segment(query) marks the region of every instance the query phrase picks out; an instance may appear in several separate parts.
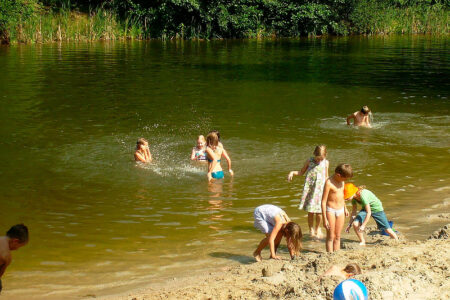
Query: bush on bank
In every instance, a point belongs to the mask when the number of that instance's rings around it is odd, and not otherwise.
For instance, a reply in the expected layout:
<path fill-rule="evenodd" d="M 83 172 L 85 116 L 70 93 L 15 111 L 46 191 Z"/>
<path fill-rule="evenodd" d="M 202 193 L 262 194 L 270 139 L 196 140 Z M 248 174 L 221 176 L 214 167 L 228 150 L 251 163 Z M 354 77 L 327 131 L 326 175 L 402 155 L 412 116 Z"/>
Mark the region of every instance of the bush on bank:
<path fill-rule="evenodd" d="M 314 36 L 328 34 L 338 35 L 359 34 L 423 33 L 448 34 L 449 0 L 157 0 L 153 1 L 141 0 L 80 0 L 71 2 L 67 0 L 0 0 L 0 38 L 4 41 L 28 42 L 93 40 L 139 39 L 158 38 L 166 39 L 173 38 L 245 38 L 273 36 L 282 37 Z"/>

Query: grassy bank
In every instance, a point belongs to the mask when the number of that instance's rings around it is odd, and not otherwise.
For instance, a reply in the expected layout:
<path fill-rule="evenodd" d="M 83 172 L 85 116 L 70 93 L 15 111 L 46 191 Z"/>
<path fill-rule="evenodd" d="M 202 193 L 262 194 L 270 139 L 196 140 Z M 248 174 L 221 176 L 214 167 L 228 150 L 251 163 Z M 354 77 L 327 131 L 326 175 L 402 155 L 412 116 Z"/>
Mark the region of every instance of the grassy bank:
<path fill-rule="evenodd" d="M 209 0 L 165 0 L 153 7 L 138 1 L 113 1 L 116 5 L 111 5 L 106 2 L 98 1 L 98 7 L 81 10 L 69 3 L 58 6 L 44 6 L 44 2 L 33 0 L 0 0 L 0 40 L 9 42 L 36 43 L 55 41 L 82 41 L 159 38 L 163 39 L 178 38 L 203 38 L 207 39 L 220 38 L 289 37 L 325 35 L 378 34 L 449 34 L 449 12 L 448 5 L 438 2 L 416 2 L 406 5 L 400 5 L 397 1 L 365 0 L 353 0 L 302 2 L 283 0 L 241 0 L 231 1 Z"/>

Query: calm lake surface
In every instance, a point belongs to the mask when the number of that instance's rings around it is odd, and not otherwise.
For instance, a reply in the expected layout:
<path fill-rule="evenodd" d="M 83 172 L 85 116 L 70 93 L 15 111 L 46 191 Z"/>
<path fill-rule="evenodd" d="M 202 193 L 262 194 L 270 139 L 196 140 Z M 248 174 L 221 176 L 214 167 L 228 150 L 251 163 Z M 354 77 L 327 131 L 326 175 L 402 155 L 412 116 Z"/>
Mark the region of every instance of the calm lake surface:
<path fill-rule="evenodd" d="M 262 236 L 253 227 L 253 209 L 260 204 L 271 203 L 281 206 L 303 228 L 305 249 L 324 250 L 324 244 L 309 240 L 305 212 L 297 209 L 305 178 L 296 177 L 292 183 L 285 181 L 290 170 L 299 170 L 318 144 L 327 144 L 331 175 L 337 163 L 350 163 L 355 170 L 354 183 L 365 185 L 379 196 L 395 228 L 410 239 L 423 239 L 447 221 L 437 215 L 449 212 L 450 194 L 449 163 L 450 159 L 449 94 L 450 63 L 449 38 L 411 37 L 393 37 L 247 41 L 169 41 L 27 45 L 0 46 L 0 156 L 0 223 L 2 232 L 20 221 L 30 226 L 30 244 L 13 254 L 14 260 L 3 279 L 4 299 L 72 299 L 109 294 L 160 282 L 166 278 L 184 276 L 201 270 L 252 261 L 251 254 Z M 233 162 L 234 177 L 208 186 L 204 164 L 190 163 L 189 156 L 197 135 L 206 133 L 217 128 Z M 345 126 L 345 116 L 367 105 L 374 111 L 374 129 L 360 129 Z M 133 160 L 134 145 L 138 137 L 148 138 L 155 162 L 149 166 L 138 166 Z M 344 240 L 357 240 L 354 232 L 343 235 Z"/>

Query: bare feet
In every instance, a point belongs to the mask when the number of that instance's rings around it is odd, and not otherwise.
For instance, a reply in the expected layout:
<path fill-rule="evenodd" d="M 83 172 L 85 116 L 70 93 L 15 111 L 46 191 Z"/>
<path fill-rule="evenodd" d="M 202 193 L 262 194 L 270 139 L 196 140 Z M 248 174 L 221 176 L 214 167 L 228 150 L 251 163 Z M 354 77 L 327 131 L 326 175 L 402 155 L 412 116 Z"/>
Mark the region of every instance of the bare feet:
<path fill-rule="evenodd" d="M 323 238 L 323 234 L 320 227 L 319 229 L 318 227 L 316 236 L 318 239 L 322 239 Z"/>
<path fill-rule="evenodd" d="M 256 253 L 256 250 L 253 254 L 254 257 L 257 262 L 261 262 L 262 261 L 262 257 L 260 253 Z"/>
<path fill-rule="evenodd" d="M 360 246 L 364 246 L 367 244 L 365 243 L 367 242 L 363 241 L 359 243 Z"/>
<path fill-rule="evenodd" d="M 316 234 L 313 228 L 310 229 L 310 234 L 311 238 L 316 238 Z"/>

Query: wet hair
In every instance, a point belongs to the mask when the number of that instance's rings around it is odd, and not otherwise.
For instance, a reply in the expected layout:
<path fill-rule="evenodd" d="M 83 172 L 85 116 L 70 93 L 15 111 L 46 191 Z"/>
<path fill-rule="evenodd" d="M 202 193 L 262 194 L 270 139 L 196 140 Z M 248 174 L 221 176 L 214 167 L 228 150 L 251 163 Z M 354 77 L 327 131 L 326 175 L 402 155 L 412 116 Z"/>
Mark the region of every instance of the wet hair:
<path fill-rule="evenodd" d="M 220 134 L 220 132 L 216 130 L 213 130 L 208 133 L 210 134 L 211 133 L 215 133 L 217 135 L 219 143 L 221 141 Z"/>
<path fill-rule="evenodd" d="M 284 231 L 286 238 L 288 242 L 292 247 L 296 256 L 297 255 L 299 254 L 301 249 L 302 249 L 302 244 L 301 239 L 302 241 L 302 232 L 300 227 L 297 223 L 293 222 L 288 222 L 285 227 Z"/>
<path fill-rule="evenodd" d="M 369 106 L 364 106 L 361 108 L 361 112 L 365 115 L 371 112 L 371 110 L 367 107 Z"/>
<path fill-rule="evenodd" d="M 345 178 L 351 178 L 353 177 L 353 173 L 351 165 L 347 164 L 340 164 L 336 167 L 335 172 L 336 173 L 340 175 Z"/>
<path fill-rule="evenodd" d="M 200 140 L 206 143 L 206 140 L 204 136 L 203 135 L 199 135 L 197 139 L 198 140 Z"/>
<path fill-rule="evenodd" d="M 219 138 L 218 140 L 218 135 L 214 132 L 210 132 L 207 136 L 206 140 L 207 144 L 208 147 L 214 146 L 214 147 L 218 146 Z"/>
<path fill-rule="evenodd" d="M 18 239 L 20 243 L 24 243 L 28 241 L 29 238 L 28 233 L 28 228 L 23 224 L 18 224 L 13 226 L 6 232 L 6 236 L 10 238 L 11 239 Z"/>
<path fill-rule="evenodd" d="M 355 263 L 349 263 L 351 264 L 347 264 L 347 265 L 343 270 L 344 272 L 349 273 L 355 275 L 361 274 L 361 270 L 359 266 Z"/>
<path fill-rule="evenodd" d="M 139 138 L 136 143 L 136 150 L 139 150 L 140 146 L 146 144 L 144 143 L 148 143 L 148 141 L 144 138 Z"/>
<path fill-rule="evenodd" d="M 314 151 L 313 153 L 315 157 L 327 158 L 326 157 L 327 153 L 326 146 L 324 145 L 320 145 L 316 146 Z"/>

